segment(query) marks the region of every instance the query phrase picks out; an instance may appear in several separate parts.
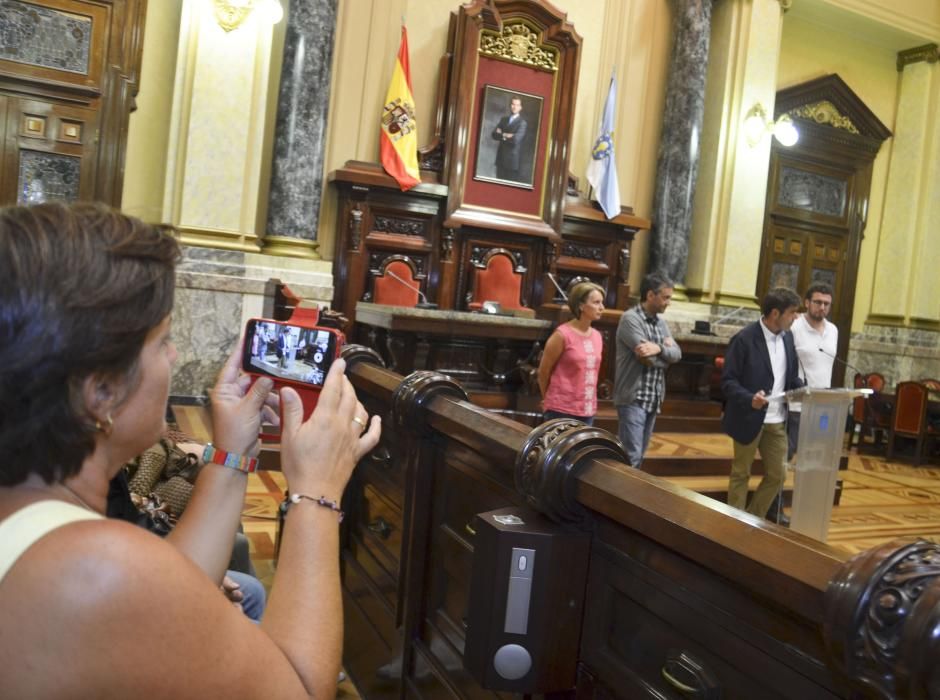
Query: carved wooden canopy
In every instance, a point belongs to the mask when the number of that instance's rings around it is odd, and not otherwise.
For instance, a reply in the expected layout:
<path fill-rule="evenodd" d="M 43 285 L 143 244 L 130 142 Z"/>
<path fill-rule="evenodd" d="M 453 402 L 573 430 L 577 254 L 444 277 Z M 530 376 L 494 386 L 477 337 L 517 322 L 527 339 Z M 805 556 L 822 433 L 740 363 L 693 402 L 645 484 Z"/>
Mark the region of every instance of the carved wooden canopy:
<path fill-rule="evenodd" d="M 830 143 L 848 147 L 869 156 L 873 160 L 882 142 L 891 136 L 891 132 L 840 77 L 835 73 L 802 84 L 781 90 L 777 93 L 774 119 L 786 113 L 796 122 L 801 134 L 805 132 Z"/>
<path fill-rule="evenodd" d="M 451 68 L 445 108 L 445 156 L 443 180 L 449 187 L 445 227 L 473 226 L 555 238 L 561 227 L 565 196 L 569 150 L 577 86 L 581 39 L 563 13 L 537 0 L 475 0 L 464 5 L 452 16 L 450 39 Z M 524 123 L 523 141 L 513 143 L 509 118 L 512 101 L 521 102 L 521 113 L 514 117 Z"/>

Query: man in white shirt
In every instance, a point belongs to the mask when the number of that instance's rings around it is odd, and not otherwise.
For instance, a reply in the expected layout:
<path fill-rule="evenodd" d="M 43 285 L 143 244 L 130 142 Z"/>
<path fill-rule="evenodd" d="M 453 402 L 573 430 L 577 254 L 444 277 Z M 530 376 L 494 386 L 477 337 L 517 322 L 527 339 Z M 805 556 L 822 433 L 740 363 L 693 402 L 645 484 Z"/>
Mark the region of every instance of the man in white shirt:
<path fill-rule="evenodd" d="M 838 328 L 826 319 L 831 309 L 833 294 L 830 285 L 819 282 L 810 286 L 803 297 L 806 311 L 796 319 L 790 329 L 792 333 L 800 365 L 799 376 L 809 388 L 831 388 L 834 359 L 837 353 Z M 787 428 L 788 438 L 788 461 L 796 453 L 799 432 L 801 405 L 798 401 L 789 404 L 789 412 Z"/>

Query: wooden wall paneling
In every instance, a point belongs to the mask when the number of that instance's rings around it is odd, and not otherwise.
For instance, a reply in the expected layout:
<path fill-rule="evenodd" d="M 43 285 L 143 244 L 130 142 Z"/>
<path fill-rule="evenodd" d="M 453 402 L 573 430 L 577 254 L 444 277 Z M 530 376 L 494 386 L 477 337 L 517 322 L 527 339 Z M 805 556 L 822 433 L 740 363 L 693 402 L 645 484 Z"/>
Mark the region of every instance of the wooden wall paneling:
<path fill-rule="evenodd" d="M 447 309 L 447 300 L 441 299 L 439 287 L 440 275 L 442 196 L 447 189 L 439 185 L 421 185 L 403 194 L 377 164 L 350 161 L 341 169 L 330 174 L 329 178 L 339 198 L 339 213 L 336 226 L 336 254 L 333 263 L 334 287 L 333 307 L 341 311 L 351 322 L 355 321 L 355 304 L 366 299 L 371 290 L 370 272 L 374 252 L 383 257 L 396 254 L 406 255 L 420 264 L 425 277 L 420 289 L 430 300 Z"/>
<path fill-rule="evenodd" d="M 0 92 L 0 202 L 6 203 L 15 201 L 15 197 L 11 199 L 7 192 L 8 182 L 16 182 L 16 139 L 17 127 L 15 119 L 10 115 L 10 104 L 13 98 Z M 8 186 L 15 190 L 15 185 Z"/>
<path fill-rule="evenodd" d="M 32 203 L 48 199 L 93 200 L 96 175 L 95 155 L 98 113 L 93 109 L 43 100 L 7 96 L 8 112 L 4 188 L 1 195 L 6 202 Z M 32 173 L 43 174 L 42 179 L 30 177 Z M 29 185 L 24 178 L 21 183 L 21 176 L 32 179 Z"/>
<path fill-rule="evenodd" d="M 456 289 L 458 274 L 457 252 L 455 242 L 455 233 L 453 229 L 445 227 L 441 229 L 439 249 L 439 265 L 436 272 L 432 269 L 431 278 L 437 278 L 437 302 L 440 309 L 451 309 L 458 308 L 455 302 L 457 298 Z"/>
<path fill-rule="evenodd" d="M 355 304 L 364 290 L 365 266 L 363 247 L 363 238 L 366 234 L 366 223 L 369 215 L 367 199 L 368 188 L 360 185 L 350 184 L 343 187 L 343 193 L 340 198 L 341 203 L 340 214 L 337 219 L 336 242 L 336 252 L 333 263 L 334 293 L 332 308 L 339 311 L 353 323 L 355 319 Z"/>
<path fill-rule="evenodd" d="M 115 2 L 113 8 L 109 52 L 109 61 L 105 77 L 104 94 L 108 97 L 103 101 L 100 123 L 100 144 L 97 155 L 96 199 L 120 205 L 125 167 L 127 136 L 130 113 L 136 110 L 136 96 L 139 91 L 147 0 L 127 0 L 123 2 Z"/>
<path fill-rule="evenodd" d="M 34 0 L 27 6 L 34 9 L 25 19 L 14 12 L 25 3 L 11 3 L 3 9 L 10 13 L 11 21 L 37 22 L 45 27 L 31 35 L 43 42 L 51 29 L 75 32 L 68 40 L 77 46 L 63 55 L 50 48 L 24 41 L 17 54 L 29 56 L 29 61 L 15 61 L 0 57 L 0 92 L 7 94 L 11 110 L 15 107 L 34 121 L 48 120 L 41 134 L 25 132 L 17 126 L 18 139 L 5 141 L 4 176 L 0 197 L 5 204 L 23 198 L 20 188 L 9 179 L 22 160 L 26 167 L 41 162 L 57 192 L 47 195 L 52 198 L 99 200 L 119 207 L 122 189 L 128 120 L 138 89 L 146 0 Z M 74 179 L 76 169 L 80 170 L 78 192 L 63 186 L 56 178 Z M 32 188 L 30 201 L 43 201 L 39 186 Z"/>
<path fill-rule="evenodd" d="M 566 255 L 564 242 L 559 247 L 560 260 L 555 260 L 555 267 L 559 275 L 564 274 L 568 280 L 578 276 L 578 272 L 582 270 L 607 290 L 605 305 L 609 308 L 626 309 L 629 305 L 629 274 L 631 261 L 632 243 L 636 234 L 650 226 L 649 220 L 634 216 L 631 209 L 609 221 L 596 204 L 573 194 L 566 197 L 565 214 L 561 231 L 563 240 L 570 241 Z M 550 294 L 547 290 L 543 303 L 558 301 L 560 297 L 553 288 Z M 593 247 L 603 247 L 603 253 L 599 256 L 589 249 Z M 593 263 L 604 267 L 584 268 L 580 266 Z"/>
<path fill-rule="evenodd" d="M 667 695 L 679 689 L 662 674 L 664 670 L 678 682 L 697 688 L 701 697 L 746 698 L 838 698 L 838 689 L 811 659 L 826 656 L 818 629 L 797 616 L 784 614 L 742 591 L 734 580 L 716 581 L 697 566 L 642 537 L 600 520 L 594 542 L 582 644 L 582 659 L 599 676 L 615 684 L 641 686 L 653 679 L 655 689 Z M 700 669 L 693 673 L 678 660 L 683 653 Z M 812 654 L 794 653 L 797 648 L 812 650 Z M 618 630 L 616 635 L 608 634 L 611 628 Z"/>
<path fill-rule="evenodd" d="M 355 679 L 360 692 L 366 697 L 388 700 L 400 697 L 400 679 L 402 655 L 400 586 L 406 471 L 405 451 L 399 440 L 400 434 L 392 429 L 391 396 L 400 379 L 394 375 L 370 373 L 370 368 L 381 366 L 381 360 L 375 352 L 361 346 L 347 345 L 342 352 L 350 368 L 356 367 L 359 396 L 369 413 L 382 416 L 384 430 L 380 443 L 357 467 L 344 494 L 343 506 L 347 516 L 341 529 L 343 594 L 345 626 L 344 645 L 344 665 Z"/>

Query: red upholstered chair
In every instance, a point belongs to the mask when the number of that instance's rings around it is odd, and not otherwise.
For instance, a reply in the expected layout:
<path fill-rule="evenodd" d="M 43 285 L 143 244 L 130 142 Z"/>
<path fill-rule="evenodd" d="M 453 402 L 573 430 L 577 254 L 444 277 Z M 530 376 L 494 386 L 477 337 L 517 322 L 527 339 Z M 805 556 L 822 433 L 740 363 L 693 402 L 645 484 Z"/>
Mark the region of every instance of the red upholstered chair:
<path fill-rule="evenodd" d="M 395 258 L 386 262 L 382 268 L 382 275 L 374 277 L 373 290 L 373 302 L 377 304 L 411 307 L 415 307 L 419 300 L 419 294 L 420 282 L 415 279 L 415 272 L 409 260 L 401 258 Z"/>
<path fill-rule="evenodd" d="M 920 464 L 929 441 L 937 439 L 940 433 L 929 425 L 927 418 L 928 394 L 928 387 L 919 382 L 908 381 L 898 383 L 894 410 L 892 414 L 887 447 L 887 458 L 893 459 L 896 437 L 901 436 L 914 439 L 916 443 L 914 459 L 914 464 Z"/>
<path fill-rule="evenodd" d="M 522 272 L 515 270 L 515 260 L 509 251 L 495 248 L 487 253 L 482 264 L 475 264 L 472 295 L 467 307 L 473 311 L 481 309 L 485 301 L 497 301 L 503 310 L 528 309 L 521 302 Z"/>

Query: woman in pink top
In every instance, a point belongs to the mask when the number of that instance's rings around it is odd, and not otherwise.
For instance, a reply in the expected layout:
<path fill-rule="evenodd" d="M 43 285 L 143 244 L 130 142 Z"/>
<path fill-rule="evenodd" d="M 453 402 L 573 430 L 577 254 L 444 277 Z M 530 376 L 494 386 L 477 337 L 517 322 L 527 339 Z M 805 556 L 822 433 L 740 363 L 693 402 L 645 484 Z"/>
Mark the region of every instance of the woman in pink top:
<path fill-rule="evenodd" d="M 594 283 L 587 282 L 577 284 L 568 295 L 568 305 L 575 318 L 557 327 L 546 344 L 538 370 L 539 387 L 543 398 L 544 420 L 565 417 L 580 420 L 589 425 L 593 424 L 597 401 L 597 385 L 602 353 L 602 341 L 600 333 L 591 327 L 592 322 L 599 320 L 604 309 L 604 289 Z"/>

